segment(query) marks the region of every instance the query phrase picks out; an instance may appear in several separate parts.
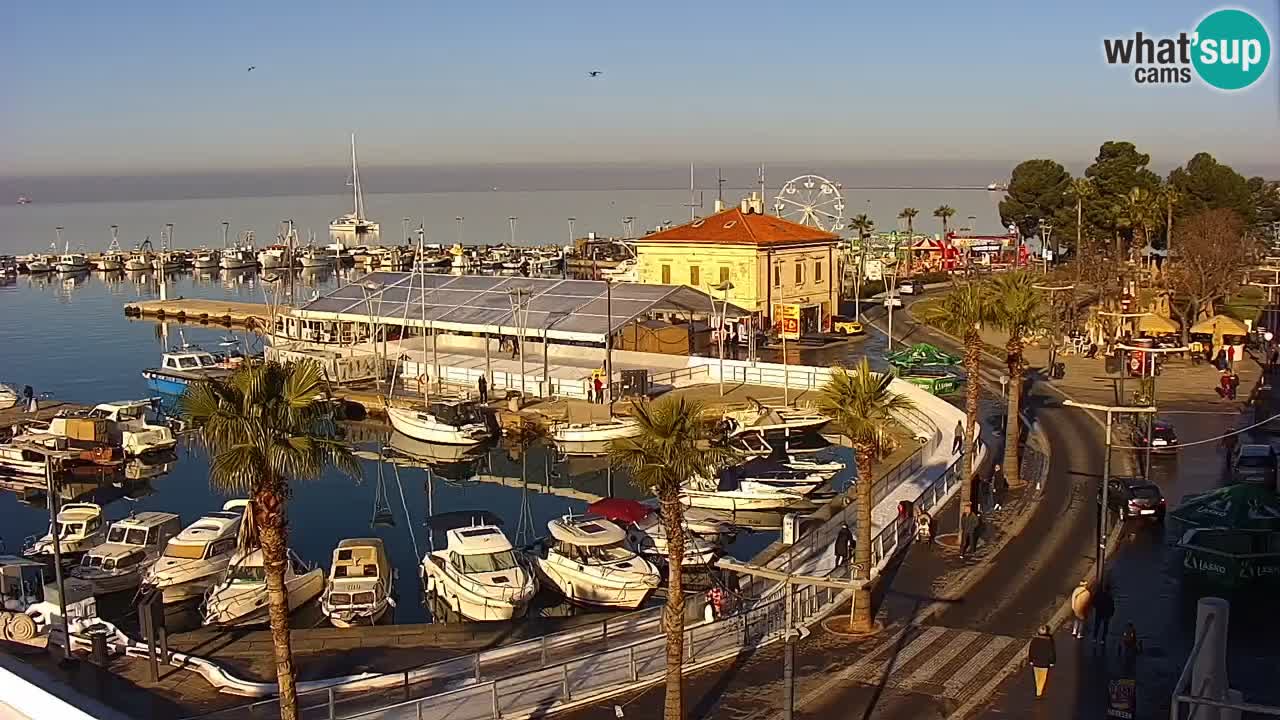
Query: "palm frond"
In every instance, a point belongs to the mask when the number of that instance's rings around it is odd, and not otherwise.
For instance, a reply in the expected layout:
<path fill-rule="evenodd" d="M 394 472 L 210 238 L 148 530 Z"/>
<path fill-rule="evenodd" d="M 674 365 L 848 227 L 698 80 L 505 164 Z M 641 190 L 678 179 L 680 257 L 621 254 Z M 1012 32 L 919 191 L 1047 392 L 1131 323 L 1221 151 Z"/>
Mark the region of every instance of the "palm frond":
<path fill-rule="evenodd" d="M 642 401 L 636 404 L 633 413 L 642 431 L 635 437 L 610 442 L 608 450 L 611 462 L 629 471 L 635 483 L 659 497 L 668 496 L 678 492 L 682 484 L 695 476 L 710 477 L 722 466 L 735 460 L 737 455 L 730 450 L 712 445 L 712 426 L 701 403 L 679 398 L 668 397 L 654 402 Z"/>
<path fill-rule="evenodd" d="M 865 357 L 851 371 L 841 367 L 833 368 L 830 380 L 822 389 L 819 401 L 819 410 L 833 418 L 835 424 L 850 440 L 852 444 L 866 448 L 872 455 L 873 460 L 892 452 L 895 444 L 890 428 L 895 424 L 894 413 L 915 408 L 909 397 L 892 392 L 890 388 L 893 377 L 887 373 L 874 373 Z"/>

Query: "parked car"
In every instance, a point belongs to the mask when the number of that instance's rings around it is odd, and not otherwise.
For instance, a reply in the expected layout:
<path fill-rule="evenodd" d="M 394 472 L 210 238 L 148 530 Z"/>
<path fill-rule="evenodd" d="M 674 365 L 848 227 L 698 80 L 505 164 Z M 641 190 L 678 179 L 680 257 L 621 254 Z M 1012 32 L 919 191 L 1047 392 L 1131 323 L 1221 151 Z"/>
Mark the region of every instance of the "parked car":
<path fill-rule="evenodd" d="M 1116 515 L 1121 522 L 1133 517 L 1149 517 L 1161 523 L 1165 520 L 1166 502 L 1160 489 L 1157 485 L 1143 481 L 1139 478 L 1111 478 L 1108 483 L 1107 509 Z M 1098 504 L 1102 502 L 1101 493 L 1098 494 Z"/>
<path fill-rule="evenodd" d="M 925 289 L 923 284 L 918 281 L 909 279 L 903 281 L 898 288 L 898 293 L 906 295 L 920 295 L 924 294 Z"/>
<path fill-rule="evenodd" d="M 1241 444 L 1236 449 L 1231 466 L 1233 482 L 1259 484 L 1275 488 L 1277 468 L 1277 453 L 1271 445 L 1265 444 Z"/>
<path fill-rule="evenodd" d="M 1150 441 L 1151 452 L 1176 452 L 1178 445 L 1178 439 L 1172 423 L 1162 420 L 1157 420 L 1153 423 Z M 1147 430 L 1146 423 L 1139 420 L 1134 427 L 1133 440 L 1136 447 L 1146 449 L 1148 445 Z"/>
<path fill-rule="evenodd" d="M 862 323 L 851 317 L 837 315 L 832 317 L 832 329 L 834 333 L 850 336 L 859 336 L 865 334 L 865 329 Z"/>
<path fill-rule="evenodd" d="M 899 308 L 903 307 L 903 301 L 897 294 L 884 297 L 883 303 L 885 307 L 890 307 Z"/>

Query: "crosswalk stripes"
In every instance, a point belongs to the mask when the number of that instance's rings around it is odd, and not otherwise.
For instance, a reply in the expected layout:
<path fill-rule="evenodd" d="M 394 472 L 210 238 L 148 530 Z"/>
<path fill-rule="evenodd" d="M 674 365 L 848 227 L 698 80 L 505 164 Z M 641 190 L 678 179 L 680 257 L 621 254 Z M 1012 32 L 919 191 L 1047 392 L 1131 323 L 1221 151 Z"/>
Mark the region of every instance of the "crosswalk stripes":
<path fill-rule="evenodd" d="M 859 683 L 878 685 L 956 699 L 962 697 L 968 686 L 1004 666 L 1020 652 L 1026 641 L 1017 638 L 935 626 L 909 627 L 892 636 L 839 673 L 839 677 Z"/>

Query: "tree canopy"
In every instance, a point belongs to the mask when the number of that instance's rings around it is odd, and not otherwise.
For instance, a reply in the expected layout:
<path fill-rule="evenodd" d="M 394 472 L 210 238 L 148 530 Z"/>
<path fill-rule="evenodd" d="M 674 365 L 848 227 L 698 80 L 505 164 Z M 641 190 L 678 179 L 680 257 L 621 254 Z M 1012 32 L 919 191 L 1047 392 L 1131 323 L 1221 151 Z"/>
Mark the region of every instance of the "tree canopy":
<path fill-rule="evenodd" d="M 1254 220 L 1254 196 L 1248 180 L 1229 166 L 1221 164 L 1210 153 L 1200 152 L 1195 155 L 1182 167 L 1176 168 L 1170 172 L 1167 183 L 1178 192 L 1179 202 L 1175 205 L 1174 212 L 1176 218 L 1189 217 L 1211 209 L 1228 209 L 1233 211 L 1247 224 Z"/>
<path fill-rule="evenodd" d="M 1046 159 L 1035 159 L 1022 162 L 1013 169 L 1006 196 L 999 204 L 999 210 L 1003 224 L 1015 224 L 1024 236 L 1037 235 L 1040 221 L 1048 219 L 1056 223 L 1066 218 L 1064 211 L 1070 203 L 1068 195 L 1071 177 L 1064 167 L 1055 161 Z"/>
<path fill-rule="evenodd" d="M 1222 301 L 1240 285 L 1242 269 L 1247 266 L 1254 253 L 1244 231 L 1244 223 L 1234 211 L 1223 208 L 1203 211 L 1186 219 L 1175 225 L 1174 238 L 1178 253 L 1171 263 L 1168 279 L 1174 298 L 1172 309 L 1181 321 L 1185 338 L 1187 328 L 1203 316 L 1213 315 L 1216 304 Z"/>
<path fill-rule="evenodd" d="M 1094 194 L 1084 201 L 1084 215 L 1087 228 L 1100 237 L 1112 237 L 1118 233 L 1127 241 L 1132 239 L 1134 227 L 1131 223 L 1125 223 L 1121 209 L 1128 207 L 1126 199 L 1135 187 L 1151 192 L 1160 185 L 1159 177 L 1147 167 L 1150 161 L 1148 154 L 1138 152 L 1134 143 L 1125 141 L 1107 141 L 1102 144 L 1095 160 L 1085 171 L 1084 176 L 1093 182 Z"/>

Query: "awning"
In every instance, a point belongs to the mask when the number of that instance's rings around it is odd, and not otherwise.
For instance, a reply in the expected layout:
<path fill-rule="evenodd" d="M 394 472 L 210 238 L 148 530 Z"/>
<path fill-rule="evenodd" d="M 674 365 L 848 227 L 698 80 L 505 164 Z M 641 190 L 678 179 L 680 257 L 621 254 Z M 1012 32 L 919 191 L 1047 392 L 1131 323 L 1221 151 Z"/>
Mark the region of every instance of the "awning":
<path fill-rule="evenodd" d="M 1190 333 L 1197 334 L 1205 334 L 1210 335 L 1214 334 L 1244 336 L 1248 336 L 1248 329 L 1243 323 L 1236 319 L 1225 315 L 1220 314 L 1193 325 Z"/>
<path fill-rule="evenodd" d="M 1192 527 L 1222 527 L 1238 529 L 1280 529 L 1280 499 L 1268 488 L 1252 484 L 1238 483 L 1206 493 L 1188 496 L 1180 507 L 1170 512 L 1171 517 Z"/>
<path fill-rule="evenodd" d="M 1160 334 L 1177 333 L 1180 328 L 1179 324 L 1170 319 L 1154 314 L 1147 314 L 1138 319 L 1137 326 L 1138 333 Z"/>

